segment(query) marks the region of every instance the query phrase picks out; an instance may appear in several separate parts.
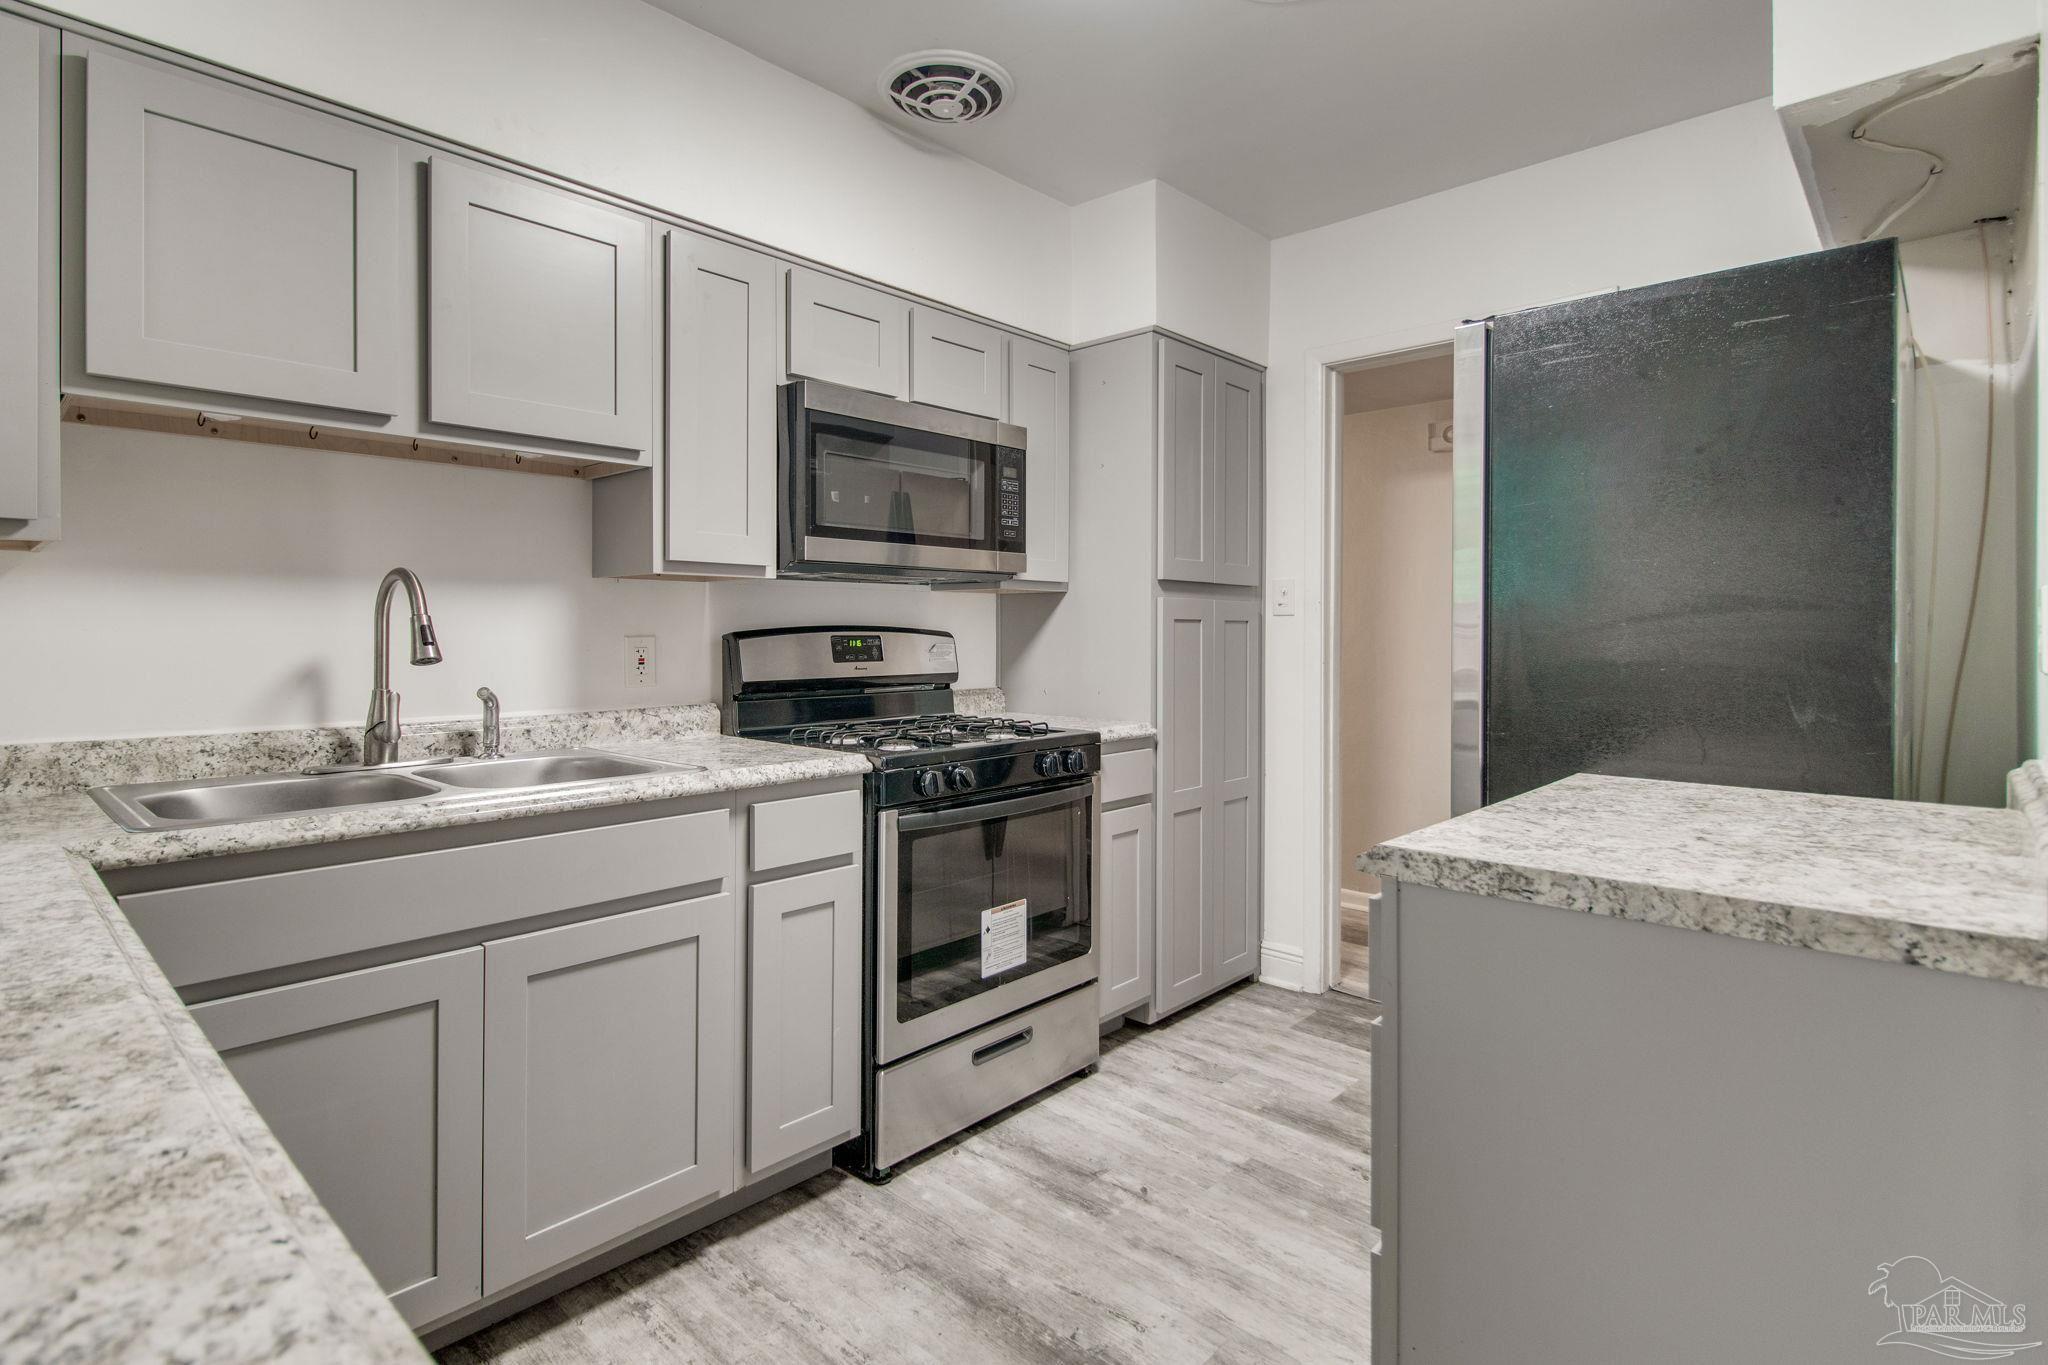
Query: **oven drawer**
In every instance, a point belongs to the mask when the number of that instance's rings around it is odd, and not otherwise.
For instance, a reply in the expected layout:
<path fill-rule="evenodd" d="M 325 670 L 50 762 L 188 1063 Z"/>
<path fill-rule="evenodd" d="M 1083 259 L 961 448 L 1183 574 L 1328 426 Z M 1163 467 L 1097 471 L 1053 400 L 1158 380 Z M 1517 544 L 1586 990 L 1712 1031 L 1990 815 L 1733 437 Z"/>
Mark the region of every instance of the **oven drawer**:
<path fill-rule="evenodd" d="M 1095 989 L 1087 985 L 971 1032 L 879 1073 L 876 1080 L 875 1164 L 883 1169 L 1097 1061 L 1100 1038 Z"/>

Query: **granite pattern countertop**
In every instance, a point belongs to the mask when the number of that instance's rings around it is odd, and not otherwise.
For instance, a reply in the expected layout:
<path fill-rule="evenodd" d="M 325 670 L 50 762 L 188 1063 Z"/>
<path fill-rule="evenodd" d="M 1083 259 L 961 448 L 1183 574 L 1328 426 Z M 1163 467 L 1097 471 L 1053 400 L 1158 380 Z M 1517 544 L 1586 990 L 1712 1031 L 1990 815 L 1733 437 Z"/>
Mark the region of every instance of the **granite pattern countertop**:
<path fill-rule="evenodd" d="M 1381 844 L 1358 859 L 1359 869 L 1404 882 L 2032 985 L 2048 984 L 2048 776 L 2034 761 L 2011 776 L 2012 808 L 1999 810 L 1587 775 L 1579 775 Z"/>
<path fill-rule="evenodd" d="M 506 721 L 508 748 L 583 745 L 701 767 L 534 792 L 503 792 L 186 830 L 134 833 L 118 828 L 77 784 L 258 771 L 331 760 L 336 732 L 272 732 L 258 736 L 194 736 L 0 748 L 0 1265 L 0 1360 L 425 1360 L 425 1354 L 206 1041 L 102 884 L 102 870 L 865 773 L 865 758 L 720 736 L 711 707 Z M 411 742 L 457 753 L 473 741 L 473 726 L 419 727 Z"/>

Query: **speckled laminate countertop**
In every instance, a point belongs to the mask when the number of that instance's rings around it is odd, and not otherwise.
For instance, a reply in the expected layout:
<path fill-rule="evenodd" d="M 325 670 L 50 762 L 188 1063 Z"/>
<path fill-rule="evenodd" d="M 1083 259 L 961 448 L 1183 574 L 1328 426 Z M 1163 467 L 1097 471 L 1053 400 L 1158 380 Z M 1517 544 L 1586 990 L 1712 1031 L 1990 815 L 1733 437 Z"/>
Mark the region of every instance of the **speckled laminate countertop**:
<path fill-rule="evenodd" d="M 133 833 L 119 829 L 83 792 L 46 791 L 0 798 L 0 1267 L 0 1360 L 421 1361 L 426 1356 L 209 1045 L 104 888 L 101 870 L 865 773 L 866 759 L 691 731 L 656 737 L 556 729 L 541 738 L 699 766 L 703 771 L 659 773 L 550 791 L 500 792 L 180 831 Z M 94 761 L 133 763 L 182 744 L 176 764 L 203 772 L 246 759 L 246 750 L 209 765 L 189 762 L 203 747 L 178 738 L 108 743 Z M 53 745 L 38 765 L 71 761 Z"/>
<path fill-rule="evenodd" d="M 1357 859 L 1361 870 L 1411 883 L 2033 985 L 2048 984 L 2048 773 L 2032 761 L 2011 776 L 2012 808 L 2001 810 L 1579 775 L 1384 843 Z"/>

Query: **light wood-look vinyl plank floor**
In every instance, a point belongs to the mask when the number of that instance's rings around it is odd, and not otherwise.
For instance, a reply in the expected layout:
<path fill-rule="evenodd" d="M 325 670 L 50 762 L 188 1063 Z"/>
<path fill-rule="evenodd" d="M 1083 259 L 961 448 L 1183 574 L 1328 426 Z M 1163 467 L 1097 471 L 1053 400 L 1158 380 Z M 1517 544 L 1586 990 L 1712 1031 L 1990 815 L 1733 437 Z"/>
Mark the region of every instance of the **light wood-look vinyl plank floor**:
<path fill-rule="evenodd" d="M 1155 1028 L 1128 1027 L 1107 1039 L 1100 1074 L 1071 1080 L 901 1166 L 892 1184 L 873 1188 L 836 1169 L 541 1304 L 442 1351 L 443 1365 L 541 1365 L 657 1361 L 791 1365 L 797 1362 L 1143 1365 L 1362 1362 L 1368 1359 L 1368 1027 L 1358 1002 L 1255 985 L 1234 989 Z"/>

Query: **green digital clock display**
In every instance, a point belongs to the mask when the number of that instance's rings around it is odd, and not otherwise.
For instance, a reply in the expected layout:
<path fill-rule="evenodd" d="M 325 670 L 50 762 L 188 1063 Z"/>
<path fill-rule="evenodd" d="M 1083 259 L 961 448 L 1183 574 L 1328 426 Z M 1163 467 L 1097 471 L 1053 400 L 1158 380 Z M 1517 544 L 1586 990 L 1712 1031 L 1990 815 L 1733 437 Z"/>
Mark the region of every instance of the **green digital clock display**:
<path fill-rule="evenodd" d="M 831 639 L 831 657 L 835 663 L 873 663 L 883 661 L 883 647 L 880 635 L 834 635 Z"/>

